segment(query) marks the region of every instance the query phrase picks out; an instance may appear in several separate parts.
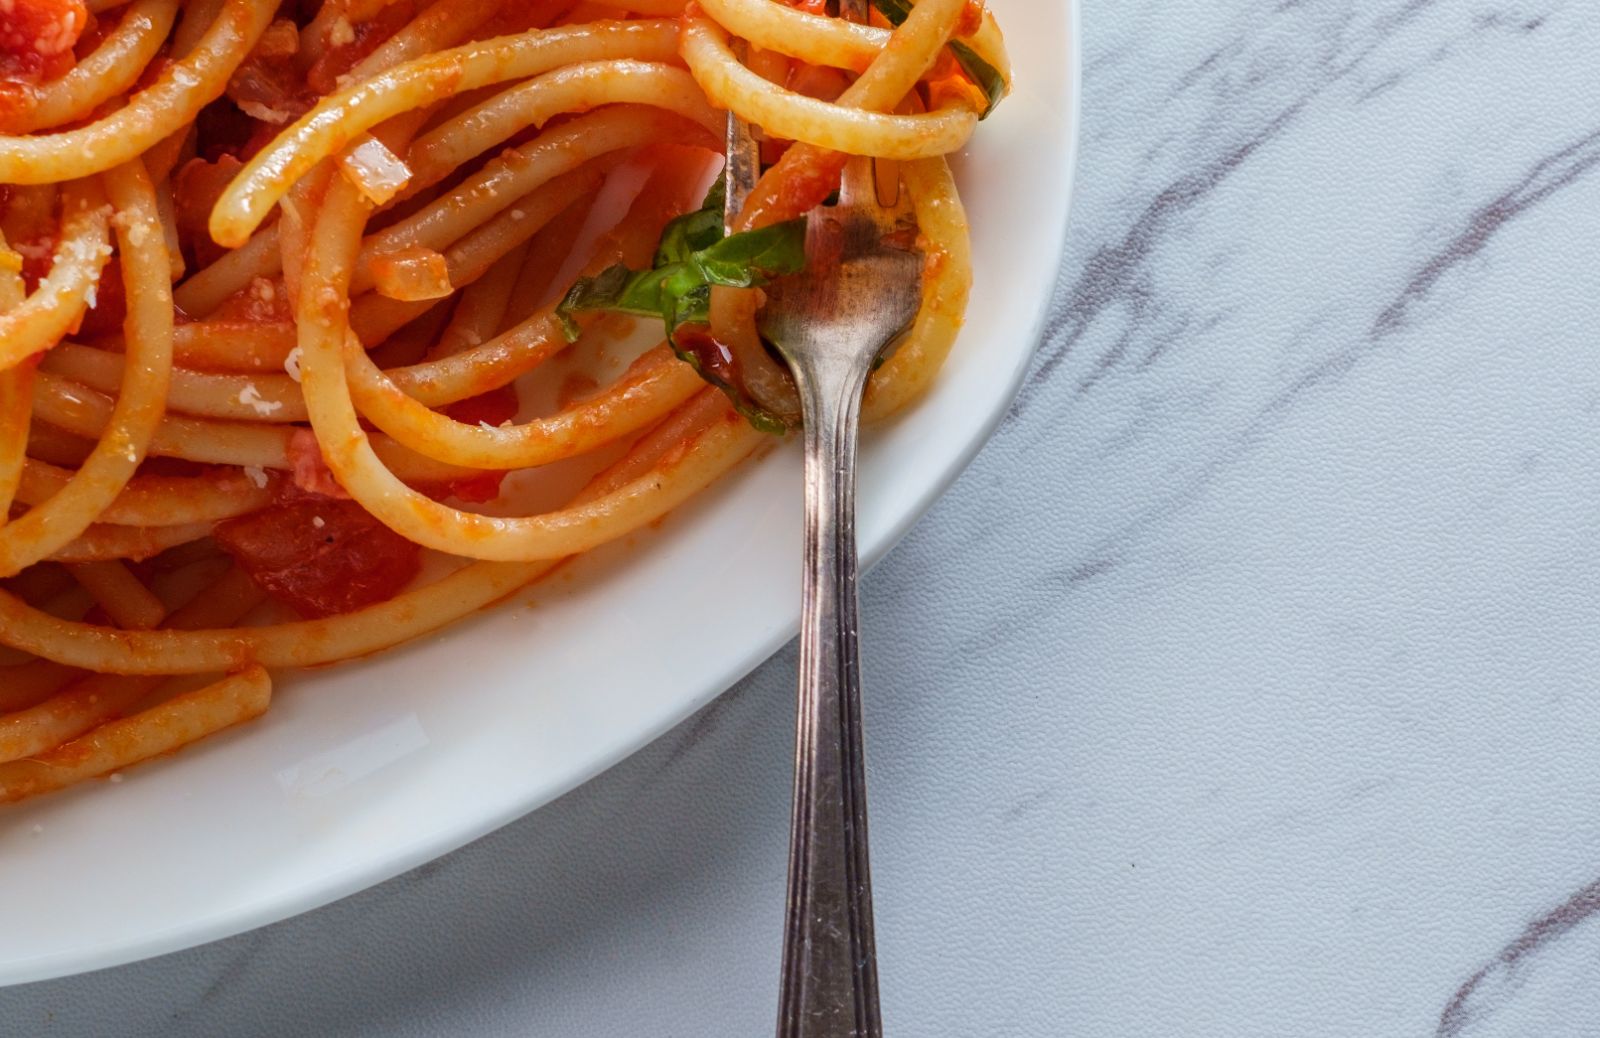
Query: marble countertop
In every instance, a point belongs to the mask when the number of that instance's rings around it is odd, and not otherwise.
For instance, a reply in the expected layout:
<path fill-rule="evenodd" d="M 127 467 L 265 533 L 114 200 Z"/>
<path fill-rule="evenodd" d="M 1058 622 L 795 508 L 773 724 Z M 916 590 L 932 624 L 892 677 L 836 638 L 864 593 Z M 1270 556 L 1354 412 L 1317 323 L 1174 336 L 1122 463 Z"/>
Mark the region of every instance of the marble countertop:
<path fill-rule="evenodd" d="M 891 1034 L 941 1038 L 1568 1037 L 1600 1034 L 1600 293 L 1600 5 L 1582 0 L 1085 0 L 1085 133 L 1074 223 L 1048 333 L 1014 413 L 958 484 L 865 583 L 871 782 L 885 1014 Z M 310 915 L 188 952 L 92 975 L 0 991 L 0 1033 L 23 1036 L 714 1036 L 769 1034 L 775 995 L 787 804 L 791 651 L 643 753 L 546 809 L 436 863 Z"/>

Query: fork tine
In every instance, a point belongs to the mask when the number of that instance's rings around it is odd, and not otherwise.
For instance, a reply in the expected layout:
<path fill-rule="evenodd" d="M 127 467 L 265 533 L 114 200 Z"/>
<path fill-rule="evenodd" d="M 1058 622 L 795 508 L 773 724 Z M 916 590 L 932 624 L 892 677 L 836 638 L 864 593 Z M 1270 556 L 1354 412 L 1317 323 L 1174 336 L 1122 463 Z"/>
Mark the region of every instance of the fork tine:
<path fill-rule="evenodd" d="M 724 231 L 730 233 L 760 175 L 760 145 L 751 126 L 732 111 L 728 111 L 725 146 L 726 191 L 724 213 Z M 740 60 L 744 60 L 746 44 L 740 39 L 734 43 L 735 53 Z"/>
<path fill-rule="evenodd" d="M 843 204 L 892 209 L 898 215 L 898 203 L 905 201 L 896 175 L 888 183 L 882 182 L 876 161 L 869 159 L 854 159 L 846 168 L 841 184 L 840 200 Z M 842 20 L 866 24 L 869 20 L 869 0 L 837 0 L 838 15 Z"/>
<path fill-rule="evenodd" d="M 840 205 L 877 208 L 876 178 L 872 159 L 854 155 L 846 163 L 841 175 L 839 198 Z"/>
<path fill-rule="evenodd" d="M 899 172 L 899 163 L 888 161 L 893 171 L 893 179 L 886 184 L 880 179 L 878 200 L 885 210 L 886 217 L 898 223 L 916 223 L 915 209 L 910 195 Z M 883 196 L 885 191 L 889 192 L 888 197 Z"/>

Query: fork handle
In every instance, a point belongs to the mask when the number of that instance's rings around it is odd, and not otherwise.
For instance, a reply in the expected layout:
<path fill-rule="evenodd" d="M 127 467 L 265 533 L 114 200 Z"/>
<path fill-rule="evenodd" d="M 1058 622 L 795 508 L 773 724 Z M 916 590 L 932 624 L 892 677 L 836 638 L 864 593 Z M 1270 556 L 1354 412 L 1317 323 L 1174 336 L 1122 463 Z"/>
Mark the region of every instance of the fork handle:
<path fill-rule="evenodd" d="M 805 541 L 798 708 L 787 915 L 777 1038 L 881 1038 L 869 861 L 858 647 L 857 554 L 855 531 L 856 452 L 861 399 L 871 358 L 845 358 L 816 354 L 793 366 L 805 417 Z"/>

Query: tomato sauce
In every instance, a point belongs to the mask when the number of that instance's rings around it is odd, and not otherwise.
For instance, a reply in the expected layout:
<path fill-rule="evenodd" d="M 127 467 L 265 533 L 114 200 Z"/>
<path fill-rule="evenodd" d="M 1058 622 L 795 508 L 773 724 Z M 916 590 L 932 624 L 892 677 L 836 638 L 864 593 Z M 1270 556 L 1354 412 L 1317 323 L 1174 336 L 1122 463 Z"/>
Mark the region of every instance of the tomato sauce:
<path fill-rule="evenodd" d="M 673 334 L 673 341 L 679 350 L 692 357 L 697 367 L 703 374 L 730 386 L 740 388 L 738 367 L 732 348 L 716 338 L 709 326 L 697 323 L 679 325 Z"/>
<path fill-rule="evenodd" d="M 403 0 L 387 6 L 373 19 L 356 24 L 344 23 L 349 35 L 347 39 L 335 40 L 306 72 L 306 82 L 321 95 L 338 90 L 338 79 L 363 60 L 416 16 L 416 4 Z"/>
<path fill-rule="evenodd" d="M 521 405 L 513 386 L 507 385 L 445 406 L 443 413 L 456 421 L 472 425 L 482 424 L 498 427 L 514 419 Z M 483 503 L 497 499 L 507 472 L 488 470 L 468 476 L 417 488 L 437 499 L 452 498 L 467 503 Z"/>

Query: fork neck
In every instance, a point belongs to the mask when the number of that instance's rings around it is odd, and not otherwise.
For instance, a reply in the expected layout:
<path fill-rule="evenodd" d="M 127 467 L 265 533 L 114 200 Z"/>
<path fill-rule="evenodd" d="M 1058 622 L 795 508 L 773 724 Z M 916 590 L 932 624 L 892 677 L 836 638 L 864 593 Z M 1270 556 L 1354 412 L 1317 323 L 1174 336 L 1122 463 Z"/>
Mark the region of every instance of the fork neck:
<path fill-rule="evenodd" d="M 864 389 L 872 367 L 872 357 L 845 354 L 824 349 L 806 349 L 801 356 L 788 358 L 801 402 L 804 419 L 803 441 L 809 456 L 814 449 L 823 456 L 837 459 L 841 450 L 847 454 L 853 470 L 859 430 L 859 420 Z M 850 490 L 853 499 L 853 480 Z"/>

